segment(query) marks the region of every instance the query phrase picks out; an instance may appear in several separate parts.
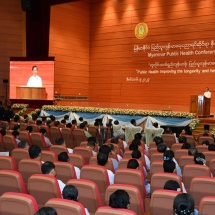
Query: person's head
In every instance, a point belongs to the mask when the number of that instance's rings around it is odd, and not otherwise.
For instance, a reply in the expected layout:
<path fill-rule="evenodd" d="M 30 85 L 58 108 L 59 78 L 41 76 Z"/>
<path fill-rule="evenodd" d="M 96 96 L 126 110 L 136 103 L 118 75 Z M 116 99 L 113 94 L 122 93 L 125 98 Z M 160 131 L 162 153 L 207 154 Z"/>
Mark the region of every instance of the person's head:
<path fill-rule="evenodd" d="M 131 141 L 133 142 L 129 145 L 129 150 L 133 150 L 131 151 L 136 150 L 137 150 L 139 145 L 138 142 L 134 141 L 135 142 Z"/>
<path fill-rule="evenodd" d="M 174 157 L 174 152 L 171 150 L 167 150 L 164 152 L 163 159 L 165 161 L 171 161 Z"/>
<path fill-rule="evenodd" d="M 197 153 L 195 154 L 194 155 L 194 160 L 195 164 L 205 165 L 204 164 L 206 163 L 205 156 L 203 153 Z"/>
<path fill-rule="evenodd" d="M 33 131 L 33 127 L 31 126 L 27 126 L 26 130 L 30 133 Z"/>
<path fill-rule="evenodd" d="M 63 138 L 62 137 L 58 137 L 59 138 L 56 138 L 55 142 L 58 146 L 59 145 L 65 146 L 65 142 Z"/>
<path fill-rule="evenodd" d="M 66 185 L 63 190 L 62 193 L 63 199 L 71 200 L 74 201 L 78 201 L 78 190 L 75 186 L 71 185 Z"/>
<path fill-rule="evenodd" d="M 46 122 L 46 124 L 49 128 L 50 126 L 51 128 L 52 122 L 49 118 Z"/>
<path fill-rule="evenodd" d="M 74 125 L 78 124 L 77 123 L 77 122 L 74 118 L 72 121 L 73 126 Z"/>
<path fill-rule="evenodd" d="M 182 149 L 190 149 L 191 147 L 192 146 L 188 143 L 184 143 L 181 148 Z"/>
<path fill-rule="evenodd" d="M 13 130 L 16 131 L 20 131 L 20 125 L 19 124 L 15 124 Z"/>
<path fill-rule="evenodd" d="M 6 131 L 3 127 L 0 131 L 0 133 L 3 137 L 4 136 L 6 135 Z"/>
<path fill-rule="evenodd" d="M 114 123 L 114 125 L 119 125 L 119 121 L 117 120 L 115 120 Z"/>
<path fill-rule="evenodd" d="M 34 65 L 33 67 L 32 65 L 32 68 L 33 76 L 37 76 L 38 71 L 38 67 Z"/>
<path fill-rule="evenodd" d="M 67 152 L 61 152 L 58 156 L 58 161 L 64 162 L 68 162 L 69 161 L 69 157 Z"/>
<path fill-rule="evenodd" d="M 20 118 L 20 116 L 19 115 L 15 115 L 14 118 L 14 122 L 19 122 Z"/>
<path fill-rule="evenodd" d="M 177 181 L 173 180 L 168 180 L 165 184 L 163 189 L 168 190 L 182 191 L 180 189 L 180 185 Z"/>
<path fill-rule="evenodd" d="M 12 133 L 12 135 L 16 138 L 18 138 L 19 134 L 20 133 L 16 130 L 15 129 Z"/>
<path fill-rule="evenodd" d="M 131 153 L 131 157 L 136 159 L 140 159 L 141 157 L 141 152 L 137 149 L 135 150 Z"/>
<path fill-rule="evenodd" d="M 154 122 L 153 125 L 155 128 L 158 128 L 158 123 L 156 122 Z"/>
<path fill-rule="evenodd" d="M 97 155 L 97 163 L 102 166 L 105 166 L 108 161 L 108 155 L 102 152 L 99 152 Z"/>
<path fill-rule="evenodd" d="M 171 161 L 165 161 L 163 162 L 163 166 L 164 172 L 169 173 L 173 173 L 176 167 L 176 165 L 174 161 L 170 160 Z"/>
<path fill-rule="evenodd" d="M 54 126 L 58 127 L 60 124 L 60 122 L 58 121 L 54 121 Z"/>
<path fill-rule="evenodd" d="M 210 125 L 206 124 L 204 126 L 204 132 L 208 133 L 210 129 Z"/>
<path fill-rule="evenodd" d="M 202 145 L 206 145 L 209 146 L 210 142 L 208 140 L 204 140 L 202 143 Z"/>
<path fill-rule="evenodd" d="M 215 144 L 209 144 L 208 147 L 208 151 L 215 151 Z"/>
<path fill-rule="evenodd" d="M 87 147 L 91 148 L 93 151 L 95 149 L 96 139 L 95 137 L 89 137 L 88 140 Z"/>
<path fill-rule="evenodd" d="M 165 152 L 167 148 L 165 144 L 164 143 L 160 143 L 157 147 L 157 151 L 161 153 L 164 153 Z"/>
<path fill-rule="evenodd" d="M 109 206 L 113 208 L 118 208 L 129 209 L 130 207 L 130 198 L 127 192 L 123 190 L 116 190 L 115 192 L 110 195 L 109 202 Z"/>
<path fill-rule="evenodd" d="M 46 133 L 46 129 L 42 128 L 41 127 L 40 132 L 41 134 L 45 135 Z"/>
<path fill-rule="evenodd" d="M 29 153 L 29 157 L 32 159 L 36 159 L 40 160 L 41 156 L 41 150 L 39 146 L 35 145 L 31 145 L 28 150 Z"/>
<path fill-rule="evenodd" d="M 39 209 L 34 215 L 57 215 L 57 213 L 55 209 L 51 207 L 43 207 Z"/>
<path fill-rule="evenodd" d="M 130 159 L 127 164 L 127 168 L 132 169 L 139 169 L 139 164 L 137 160 L 135 159 Z"/>
<path fill-rule="evenodd" d="M 85 124 L 83 123 L 80 124 L 80 129 L 84 129 L 85 128 Z"/>
<path fill-rule="evenodd" d="M 82 122 L 84 121 L 83 117 L 79 117 L 79 121 Z"/>
<path fill-rule="evenodd" d="M 67 123 L 66 126 L 68 128 L 72 128 L 72 124 L 71 123 Z"/>
<path fill-rule="evenodd" d="M 141 133 L 137 133 L 134 135 L 134 139 L 138 140 L 142 140 L 142 134 Z"/>
<path fill-rule="evenodd" d="M 173 204 L 173 209 L 176 215 L 191 215 L 194 211 L 194 200 L 192 196 L 186 193 L 181 193 L 183 194 L 178 194 L 175 198 Z"/>
<path fill-rule="evenodd" d="M 130 123 L 135 126 L 136 126 L 136 120 L 135 119 L 131 119 Z"/>
<path fill-rule="evenodd" d="M 107 155 L 108 157 L 109 155 L 109 154 L 111 151 L 110 147 L 107 145 L 103 145 L 99 148 L 99 152 L 101 152 Z"/>
<path fill-rule="evenodd" d="M 179 143 L 187 143 L 187 138 L 184 136 L 180 136 L 179 139 Z"/>
<path fill-rule="evenodd" d="M 49 161 L 47 161 L 43 163 L 41 167 L 41 171 L 43 174 L 47 174 L 55 177 L 56 176 L 55 165 L 54 166 L 53 162 Z"/>
<path fill-rule="evenodd" d="M 42 126 L 42 120 L 38 119 L 36 121 L 36 125 L 40 126 L 41 124 Z"/>
<path fill-rule="evenodd" d="M 23 140 L 18 143 L 18 148 L 29 148 L 29 146 L 27 142 Z"/>
<path fill-rule="evenodd" d="M 165 134 L 172 134 L 172 129 L 169 127 L 168 126 L 165 130 Z"/>
<path fill-rule="evenodd" d="M 190 148 L 188 151 L 188 155 L 194 156 L 194 154 L 198 153 L 198 150 L 195 148 Z"/>
<path fill-rule="evenodd" d="M 156 138 L 155 136 L 153 140 L 156 144 L 157 147 L 160 143 L 163 143 L 163 139 L 160 137 L 156 136 Z"/>
<path fill-rule="evenodd" d="M 66 124 L 66 120 L 64 118 L 62 121 L 61 119 L 61 124 Z"/>
<path fill-rule="evenodd" d="M 65 115 L 64 118 L 65 121 L 69 120 L 69 115 Z"/>
<path fill-rule="evenodd" d="M 24 116 L 25 121 L 26 120 L 28 120 L 28 115 L 26 113 Z"/>
<path fill-rule="evenodd" d="M 32 114 L 32 120 L 35 121 L 36 121 L 38 116 L 36 115 L 38 114 Z"/>
<path fill-rule="evenodd" d="M 56 119 L 55 116 L 51 115 L 49 117 L 53 123 Z"/>

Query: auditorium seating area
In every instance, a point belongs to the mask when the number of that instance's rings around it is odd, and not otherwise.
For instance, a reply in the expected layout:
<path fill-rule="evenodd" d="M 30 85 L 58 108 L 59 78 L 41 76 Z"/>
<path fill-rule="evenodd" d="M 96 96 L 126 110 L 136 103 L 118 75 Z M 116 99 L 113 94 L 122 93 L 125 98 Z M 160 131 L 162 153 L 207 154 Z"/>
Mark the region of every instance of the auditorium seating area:
<path fill-rule="evenodd" d="M 29 136 L 24 129 L 27 125 L 22 122 L 21 132 L 23 140 L 27 141 L 29 145 L 36 144 L 42 149 L 41 161 L 51 161 L 55 164 L 57 175 L 57 179 L 51 176 L 41 174 L 41 162 L 37 160 L 33 160 L 29 158 L 28 149 L 24 149 L 18 148 L 14 138 L 11 134 L 0 136 L 1 141 L 0 143 L 2 152 L 9 151 L 9 156 L 0 156 L 0 214 L 16 214 L 16 210 L 19 210 L 19 214 L 32 215 L 40 208 L 44 206 L 50 206 L 55 208 L 59 214 L 85 214 L 84 208 L 87 208 L 92 215 L 117 214 L 123 214 L 152 215 L 163 214 L 168 215 L 172 214 L 172 205 L 174 197 L 181 192 L 167 190 L 162 189 L 167 180 L 174 180 L 180 183 L 181 191 L 183 192 L 182 180 L 188 193 L 192 194 L 195 200 L 195 207 L 200 211 L 199 215 L 213 214 L 206 212 L 215 210 L 215 182 L 213 177 L 211 177 L 211 173 L 215 174 L 215 152 L 210 152 L 205 148 L 203 152 L 206 158 L 206 166 L 194 164 L 193 157 L 188 155 L 188 149 L 180 149 L 181 144 L 168 137 L 168 147 L 174 151 L 176 159 L 181 167 L 183 176 L 181 179 L 176 173 L 163 173 L 163 153 L 158 153 L 156 149 L 156 144 L 152 141 L 149 146 L 149 154 L 151 162 L 150 170 L 147 170 L 147 179 L 151 186 L 151 195 L 147 197 L 144 182 L 145 174 L 142 167 L 146 167 L 146 162 L 144 156 L 145 150 L 144 146 L 138 147 L 143 156 L 138 161 L 141 170 L 135 170 L 127 169 L 127 164 L 131 156 L 131 152 L 127 146 L 124 153 L 115 142 L 116 152 L 123 157 L 119 162 L 118 170 L 114 171 L 112 160 L 109 158 L 108 163 L 104 167 L 97 165 L 97 160 L 91 149 L 87 148 L 86 138 L 84 132 L 75 132 L 71 128 L 61 129 L 54 127 L 50 129 L 49 137 L 53 145 L 51 147 L 47 147 L 43 136 L 36 130 Z M 118 189 L 122 189 L 128 192 L 130 199 L 130 211 L 126 210 L 119 210 L 108 208 L 109 196 Z M 74 202 L 62 199 L 62 195 L 57 180 L 58 179 L 62 180 L 67 185 L 71 184 L 77 187 L 79 192 L 79 202 Z M 68 152 L 66 147 L 56 145 L 55 140 L 58 137 L 65 137 L 66 146 L 73 149 L 73 153 L 69 153 L 69 163 L 59 162 L 57 155 L 63 152 Z M 114 184 L 110 184 L 106 168 L 115 173 Z M 74 167 L 75 165 L 81 169 L 80 179 L 77 179 Z M 201 145 L 195 143 L 194 147 L 201 149 Z M 99 139 L 99 132 L 94 132 L 95 137 Z M 105 144 L 112 142 L 107 137 Z M 113 151 L 112 157 L 117 158 Z M 98 145 L 95 150 L 98 151 Z M 48 128 L 43 125 L 43 128 Z"/>

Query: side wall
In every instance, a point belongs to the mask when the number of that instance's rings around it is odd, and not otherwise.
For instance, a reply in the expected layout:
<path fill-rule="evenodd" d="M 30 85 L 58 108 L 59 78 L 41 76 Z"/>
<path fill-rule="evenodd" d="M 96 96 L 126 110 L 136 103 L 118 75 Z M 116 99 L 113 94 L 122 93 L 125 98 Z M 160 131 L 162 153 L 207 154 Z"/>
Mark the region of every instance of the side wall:
<path fill-rule="evenodd" d="M 87 0 L 82 1 L 74 1 L 74 2 L 57 5 L 51 7 L 50 30 L 50 39 L 49 56 L 55 56 L 55 93 L 66 96 L 89 96 L 89 28 L 90 23 L 89 21 L 90 15 L 89 17 L 90 9 L 89 4 Z M 88 102 L 82 102 L 68 101 L 64 100 L 62 104 L 71 105 L 83 105 Z"/>
<path fill-rule="evenodd" d="M 214 83 L 215 73 L 215 44 L 214 40 L 215 30 L 215 4 L 214 0 L 206 0 L 202 1 L 196 0 L 161 1 L 149 0 L 125 0 L 121 1 L 113 0 L 91 0 L 91 7 L 90 42 L 90 75 L 89 92 L 91 105 L 105 107 L 136 108 L 162 110 L 170 110 L 189 111 L 190 95 L 203 94 L 205 87 L 208 86 L 212 93 L 213 98 L 215 95 L 215 87 Z M 148 35 L 143 40 L 135 38 L 135 26 L 142 21 L 148 25 Z M 215 111 L 215 100 L 212 98 L 212 111 Z"/>
<path fill-rule="evenodd" d="M 4 101 L 5 100 L 6 90 L 6 84 L 3 84 L 3 79 L 9 79 L 9 61 L 10 57 L 17 57 L 24 56 L 25 54 L 23 50 L 25 50 L 24 46 L 25 44 L 25 37 L 24 39 L 25 33 L 25 14 L 26 13 L 22 12 L 20 1 L 15 0 L 11 0 L 9 1 L 1 1 L 0 12 L 0 68 L 0 100 Z"/>

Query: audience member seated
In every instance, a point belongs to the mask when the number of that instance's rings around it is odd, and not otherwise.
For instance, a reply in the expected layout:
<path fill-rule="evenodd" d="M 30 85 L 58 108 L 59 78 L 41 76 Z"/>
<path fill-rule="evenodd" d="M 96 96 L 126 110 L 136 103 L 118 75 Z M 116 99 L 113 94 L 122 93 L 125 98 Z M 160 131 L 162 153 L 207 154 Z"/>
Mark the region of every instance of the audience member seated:
<path fill-rule="evenodd" d="M 174 135 L 172 132 L 172 129 L 169 127 L 168 126 L 165 130 L 164 134 L 173 134 Z M 175 136 L 175 143 L 178 143 L 179 142 L 177 137 Z"/>
<path fill-rule="evenodd" d="M 172 161 L 170 160 L 174 161 L 174 162 L 176 166 L 176 171 L 178 176 L 182 177 L 181 169 L 178 164 L 174 157 L 174 152 L 171 150 L 166 150 L 168 151 L 164 152 L 164 158 L 163 156 L 164 161 Z"/>
<path fill-rule="evenodd" d="M 193 156 L 197 153 L 198 153 L 198 150 L 195 148 L 192 148 L 188 149 L 188 155 Z"/>
<path fill-rule="evenodd" d="M 58 215 L 55 209 L 51 207 L 43 207 L 39 209 L 34 215 Z"/>
<path fill-rule="evenodd" d="M 18 143 L 18 148 L 24 148 L 28 149 L 29 147 L 28 143 L 25 141 L 23 140 Z"/>
<path fill-rule="evenodd" d="M 29 154 L 29 156 L 31 159 L 40 160 L 41 160 L 41 148 L 40 150 L 39 146 L 35 145 L 31 145 L 28 150 Z M 43 161 L 40 162 L 45 163 Z"/>
<path fill-rule="evenodd" d="M 182 144 L 187 143 L 187 138 L 184 136 L 180 136 L 179 139 L 179 143 L 184 143 Z"/>
<path fill-rule="evenodd" d="M 23 122 L 26 123 L 28 123 L 29 118 L 27 114 L 25 114 L 23 118 L 24 118 Z"/>
<path fill-rule="evenodd" d="M 65 119 L 61 120 L 60 125 L 60 126 L 65 127 L 66 127 L 66 120 Z"/>
<path fill-rule="evenodd" d="M 97 152 L 95 151 L 95 147 L 97 143 L 96 144 L 96 140 L 95 137 L 89 137 L 88 139 L 87 148 L 93 149 L 92 150 L 93 156 L 97 156 Z"/>
<path fill-rule="evenodd" d="M 52 144 L 50 140 L 44 135 L 46 135 L 46 131 L 43 127 L 42 129 L 41 127 L 40 132 L 44 137 L 45 142 L 48 147 L 52 146 Z"/>
<path fill-rule="evenodd" d="M 19 138 L 19 132 L 17 131 L 13 131 L 12 134 L 15 138 L 16 139 L 17 147 L 20 141 L 18 138 Z"/>
<path fill-rule="evenodd" d="M 109 206 L 113 208 L 130 209 L 130 198 L 128 194 L 125 190 L 116 190 L 115 192 L 110 195 L 109 202 Z"/>
<path fill-rule="evenodd" d="M 111 140 L 111 143 L 115 143 L 118 144 L 122 151 L 124 152 L 128 144 L 124 141 L 124 136 L 123 135 L 119 135 L 115 137 L 114 136 Z"/>
<path fill-rule="evenodd" d="M 172 190 L 181 192 L 180 185 L 177 181 L 174 180 L 170 180 L 166 182 L 163 189 L 168 190 Z"/>
<path fill-rule="evenodd" d="M 208 151 L 215 151 L 215 144 L 209 144 L 208 147 Z"/>
<path fill-rule="evenodd" d="M 89 137 L 93 137 L 92 136 L 88 131 L 86 131 L 85 127 L 85 123 L 81 123 L 80 125 L 80 129 L 82 129 L 83 130 L 85 135 L 88 140 Z"/>
<path fill-rule="evenodd" d="M 191 147 L 192 146 L 188 143 L 183 143 L 182 147 L 180 148 L 183 149 L 190 149 Z"/>
<path fill-rule="evenodd" d="M 98 165 L 103 166 L 105 166 L 108 161 L 108 156 L 107 154 L 103 152 L 99 152 L 97 156 L 97 161 Z M 107 169 L 107 170 L 109 181 L 110 184 L 114 184 L 114 174 L 111 170 Z M 107 147 L 109 148 L 108 145 Z"/>
<path fill-rule="evenodd" d="M 175 215 L 198 215 L 198 211 L 195 209 L 194 208 L 194 200 L 192 196 L 186 193 L 182 193 L 184 194 L 178 194 L 175 198 L 173 203 L 173 207 Z"/>
<path fill-rule="evenodd" d="M 160 143 L 157 147 L 157 151 L 160 153 L 164 153 L 167 149 L 166 145 L 164 143 Z"/>
<path fill-rule="evenodd" d="M 16 131 L 20 132 L 20 126 L 21 125 L 18 124 L 14 125 L 14 126 L 13 130 Z"/>
<path fill-rule="evenodd" d="M 1 133 L 2 137 L 6 135 L 6 130 L 7 129 L 3 128 L 0 130 L 0 135 Z"/>
<path fill-rule="evenodd" d="M 72 128 L 72 124 L 71 123 L 67 123 L 66 126 L 66 128 L 70 128 L 71 129 Z"/>
<path fill-rule="evenodd" d="M 51 161 L 47 161 L 43 163 L 41 167 L 41 172 L 44 174 L 50 175 L 54 177 L 56 177 L 57 171 L 56 173 L 55 166 Z M 62 192 L 65 186 L 65 185 L 62 181 L 58 179 L 58 183 L 61 191 Z"/>
<path fill-rule="evenodd" d="M 110 146 L 111 151 L 115 152 L 117 156 L 117 160 L 119 161 L 123 158 L 118 154 L 117 155 L 115 148 L 113 144 L 108 144 L 109 148 Z"/>
<path fill-rule="evenodd" d="M 78 190 L 75 186 L 71 185 L 66 185 L 63 190 L 62 194 L 64 199 L 65 199 L 78 202 Z M 85 211 L 86 215 L 90 215 L 90 214 L 87 208 L 85 208 Z"/>
<path fill-rule="evenodd" d="M 28 125 L 26 129 L 30 134 L 30 136 L 33 131 L 33 127 L 29 125 L 29 127 Z"/>
<path fill-rule="evenodd" d="M 155 136 L 153 140 L 156 144 L 157 147 L 160 143 L 163 143 L 163 139 L 161 137 L 157 136 L 156 137 Z"/>
<path fill-rule="evenodd" d="M 202 145 L 206 145 L 209 146 L 210 142 L 208 140 L 204 140 L 202 143 Z"/>
<path fill-rule="evenodd" d="M 36 122 L 36 124 L 38 127 L 42 125 L 42 120 L 41 119 L 37 119 Z"/>
<path fill-rule="evenodd" d="M 63 152 L 59 154 L 58 157 L 58 161 L 63 162 L 69 162 L 69 157 L 67 153 L 65 152 Z M 74 166 L 74 167 L 76 174 L 76 178 L 79 179 L 80 179 L 80 169 L 78 167 Z"/>
<path fill-rule="evenodd" d="M 62 137 L 58 137 L 58 139 L 57 137 L 55 141 L 56 145 L 60 145 L 65 147 L 66 149 L 66 145 L 64 139 Z M 69 148 L 67 148 L 67 149 L 69 153 L 73 153 L 73 149 Z"/>
<path fill-rule="evenodd" d="M 71 122 L 69 120 L 69 115 L 65 115 L 64 118 L 65 122 L 67 123 Z"/>
<path fill-rule="evenodd" d="M 109 157 L 111 150 L 109 146 L 107 145 L 103 145 L 99 148 L 99 152 L 105 153 L 108 157 Z M 115 172 L 118 168 L 118 163 L 116 159 L 112 158 L 111 158 L 114 168 L 114 170 Z"/>
<path fill-rule="evenodd" d="M 141 133 L 137 133 L 134 135 L 134 139 L 137 140 L 141 141 L 140 142 L 140 146 L 142 146 L 145 150 L 146 153 L 148 153 L 148 147 L 145 143 L 142 138 L 142 134 Z"/>
<path fill-rule="evenodd" d="M 176 165 L 174 161 L 172 160 L 168 160 L 163 162 L 163 166 L 164 172 L 169 173 L 174 173 L 175 169 L 176 169 Z M 185 188 L 183 181 L 182 184 L 182 189 L 184 190 L 181 190 L 185 193 L 187 193 L 186 189 Z"/>
<path fill-rule="evenodd" d="M 135 159 L 131 159 L 128 161 L 127 168 L 132 169 L 139 169 L 139 164 L 137 160 Z M 146 191 L 146 195 L 150 195 L 151 191 L 150 188 L 150 184 L 148 183 L 146 178 L 144 178 L 144 182 Z"/>
<path fill-rule="evenodd" d="M 77 122 L 74 118 L 74 120 L 72 120 L 72 127 L 73 131 L 75 129 L 77 129 Z"/>

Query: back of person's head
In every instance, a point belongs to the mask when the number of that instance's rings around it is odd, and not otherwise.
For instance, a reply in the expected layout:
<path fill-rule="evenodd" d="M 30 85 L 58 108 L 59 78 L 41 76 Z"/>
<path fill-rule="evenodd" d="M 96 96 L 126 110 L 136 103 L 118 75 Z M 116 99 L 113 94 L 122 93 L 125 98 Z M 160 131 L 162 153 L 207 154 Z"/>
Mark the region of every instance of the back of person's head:
<path fill-rule="evenodd" d="M 19 132 L 16 130 L 12 132 L 12 135 L 16 138 L 18 135 L 19 137 Z"/>
<path fill-rule="evenodd" d="M 161 153 L 164 153 L 167 149 L 166 144 L 162 143 L 160 143 L 157 147 L 157 151 Z"/>
<path fill-rule="evenodd" d="M 171 150 L 167 150 L 164 152 L 163 159 L 165 161 L 171 161 L 174 157 L 174 152 Z"/>
<path fill-rule="evenodd" d="M 83 122 L 81 121 L 83 121 L 83 117 L 79 117 L 79 121 Z"/>
<path fill-rule="evenodd" d="M 69 157 L 67 152 L 61 152 L 58 156 L 58 161 L 64 162 L 68 162 L 69 161 Z"/>
<path fill-rule="evenodd" d="M 165 130 L 165 134 L 172 134 L 172 129 L 169 127 L 168 126 Z"/>
<path fill-rule="evenodd" d="M 215 144 L 209 144 L 208 147 L 208 151 L 215 151 Z"/>
<path fill-rule="evenodd" d="M 136 125 L 136 120 L 135 119 L 131 119 L 130 123 L 134 125 Z"/>
<path fill-rule="evenodd" d="M 88 140 L 87 146 L 88 146 L 93 149 L 95 148 L 96 140 L 96 138 L 94 137 L 89 137 Z"/>
<path fill-rule="evenodd" d="M 194 160 L 195 164 L 205 165 L 204 164 L 206 163 L 205 156 L 203 153 L 197 153 L 195 154 L 194 155 Z"/>
<path fill-rule="evenodd" d="M 108 157 L 109 155 L 109 154 L 111 151 L 110 147 L 107 145 L 103 145 L 99 148 L 99 152 L 105 153 Z"/>
<path fill-rule="evenodd" d="M 47 126 L 50 127 L 51 127 L 52 121 L 51 120 L 47 120 L 46 123 Z"/>
<path fill-rule="evenodd" d="M 21 140 L 18 144 L 18 148 L 27 148 L 28 146 L 28 145 L 27 141 L 22 140 L 22 142 Z"/>
<path fill-rule="evenodd" d="M 137 160 L 135 159 L 131 159 L 128 161 L 127 168 L 131 169 L 135 169 L 139 168 L 139 164 Z"/>
<path fill-rule="evenodd" d="M 40 133 L 44 135 L 45 133 L 46 135 L 46 129 L 42 128 L 40 129 Z"/>
<path fill-rule="evenodd" d="M 175 214 L 176 215 L 191 215 L 194 211 L 194 200 L 192 196 L 186 193 L 182 193 L 184 194 L 178 194 L 175 198 L 173 203 L 173 207 Z"/>
<path fill-rule="evenodd" d="M 123 190 L 116 190 L 115 192 L 110 195 L 109 202 L 109 206 L 113 208 L 118 208 L 127 209 L 129 206 L 130 202 L 130 198 L 127 192 Z"/>
<path fill-rule="evenodd" d="M 184 136 L 180 136 L 179 139 L 179 143 L 187 143 L 187 138 Z"/>
<path fill-rule="evenodd" d="M 105 166 L 108 161 L 108 155 L 102 152 L 99 152 L 97 155 L 97 163 L 102 166 Z"/>
<path fill-rule="evenodd" d="M 131 151 L 136 150 L 137 150 L 139 145 L 138 144 L 138 143 L 132 141 L 132 142 L 129 146 L 129 150 L 133 150 Z"/>
<path fill-rule="evenodd" d="M 55 164 L 54 166 L 53 162 L 49 161 L 47 161 L 43 163 L 41 167 L 41 172 L 44 174 L 50 174 L 53 169 L 55 169 Z"/>
<path fill-rule="evenodd" d="M 153 125 L 155 128 L 158 128 L 158 123 L 156 122 L 154 122 Z"/>
<path fill-rule="evenodd" d="M 65 115 L 64 118 L 64 120 L 68 120 L 69 119 L 69 115 Z"/>
<path fill-rule="evenodd" d="M 208 132 L 210 129 L 210 125 L 206 124 L 204 126 L 204 131 Z"/>
<path fill-rule="evenodd" d="M 184 143 L 181 148 L 182 149 L 190 149 L 191 147 L 192 146 L 188 143 Z"/>
<path fill-rule="evenodd" d="M 72 124 L 71 123 L 67 123 L 66 126 L 68 128 L 72 128 Z"/>
<path fill-rule="evenodd" d="M 43 207 L 39 209 L 34 215 L 57 215 L 57 213 L 55 209 L 51 207 Z"/>
<path fill-rule="evenodd" d="M 84 129 L 85 125 L 86 124 L 82 123 L 80 125 L 80 129 Z"/>
<path fill-rule="evenodd" d="M 160 143 L 163 143 L 163 139 L 161 137 L 157 136 L 156 137 L 155 136 L 153 140 L 156 144 L 157 147 Z"/>
<path fill-rule="evenodd" d="M 115 120 L 114 123 L 114 125 L 119 125 L 119 121 L 117 120 Z"/>
<path fill-rule="evenodd" d="M 74 125 L 78 122 L 74 119 L 72 121 L 73 126 Z"/>
<path fill-rule="evenodd" d="M 66 122 L 66 120 L 64 119 L 60 121 L 62 122 L 60 123 L 65 124 Z"/>
<path fill-rule="evenodd" d="M 18 122 L 20 118 L 20 116 L 19 115 L 15 115 L 14 118 L 14 122 Z"/>
<path fill-rule="evenodd" d="M 33 131 L 33 127 L 31 126 L 27 126 L 26 130 L 30 133 Z"/>
<path fill-rule="evenodd" d="M 15 125 L 14 126 L 13 130 L 15 131 L 19 131 L 20 127 L 21 126 L 17 124 Z"/>
<path fill-rule="evenodd" d="M 165 161 L 163 162 L 163 166 L 164 172 L 169 173 L 173 173 L 176 167 L 176 165 L 174 161 L 170 160 L 171 161 Z"/>
<path fill-rule="evenodd" d="M 165 184 L 163 189 L 167 190 L 171 190 L 180 191 L 180 185 L 177 181 L 173 180 L 168 180 Z"/>
<path fill-rule="evenodd" d="M 141 133 L 137 133 L 134 135 L 134 139 L 141 140 L 142 140 L 142 134 Z"/>
<path fill-rule="evenodd" d="M 188 151 L 188 155 L 194 156 L 194 154 L 198 153 L 198 150 L 195 148 L 190 148 Z"/>
<path fill-rule="evenodd" d="M 59 121 L 54 121 L 54 126 L 57 127 L 61 124 L 60 123 Z"/>
<path fill-rule="evenodd" d="M 65 143 L 64 139 L 62 137 L 58 137 L 57 139 L 56 137 L 55 143 L 58 145 L 64 145 Z"/>
<path fill-rule="evenodd" d="M 39 119 L 36 120 L 36 125 L 40 126 L 41 124 L 42 126 L 42 121 Z"/>
<path fill-rule="evenodd" d="M 32 159 L 38 158 L 40 156 L 41 152 L 41 150 L 39 146 L 35 145 L 31 145 L 28 150 L 29 154 L 29 157 Z"/>
<path fill-rule="evenodd" d="M 119 136 L 115 137 L 112 137 L 111 139 L 111 143 L 118 143 L 118 140 Z"/>
<path fill-rule="evenodd" d="M 140 159 L 141 158 L 141 154 L 140 150 L 137 149 L 135 150 L 131 153 L 131 157 L 136 159 Z"/>
<path fill-rule="evenodd" d="M 6 135 L 6 131 L 3 127 L 0 131 L 0 133 L 3 137 L 4 136 Z"/>
<path fill-rule="evenodd" d="M 37 118 L 37 114 L 32 114 L 32 120 L 34 120 L 34 122 Z"/>
<path fill-rule="evenodd" d="M 54 117 L 56 116 L 50 115 L 49 118 L 50 118 L 52 122 L 54 122 L 56 118 Z"/>
<path fill-rule="evenodd" d="M 62 193 L 63 199 L 66 199 L 76 201 L 78 200 L 78 190 L 75 186 L 71 185 L 66 185 L 63 190 Z"/>
<path fill-rule="evenodd" d="M 206 145 L 209 146 L 210 142 L 208 140 L 204 140 L 202 143 L 202 145 Z"/>

